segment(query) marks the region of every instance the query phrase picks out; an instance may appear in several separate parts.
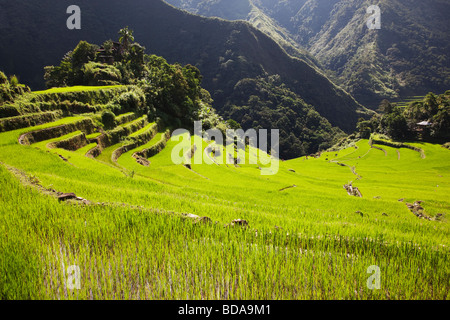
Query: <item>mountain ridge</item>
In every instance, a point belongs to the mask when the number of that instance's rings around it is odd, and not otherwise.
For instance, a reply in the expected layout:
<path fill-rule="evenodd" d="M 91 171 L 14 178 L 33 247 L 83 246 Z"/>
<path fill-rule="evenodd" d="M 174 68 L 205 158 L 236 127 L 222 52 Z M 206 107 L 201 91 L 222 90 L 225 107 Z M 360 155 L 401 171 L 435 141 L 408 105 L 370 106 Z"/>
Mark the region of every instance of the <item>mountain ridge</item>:
<path fill-rule="evenodd" d="M 330 0 L 326 1 L 312 0 L 292 0 L 280 1 L 258 0 L 246 0 L 274 21 L 274 28 L 252 24 L 271 35 L 282 29 L 285 36 L 289 38 L 289 43 L 295 42 L 298 46 L 318 60 L 318 64 L 330 77 L 366 106 L 377 107 L 382 99 L 396 100 L 410 96 L 423 95 L 429 92 L 445 92 L 450 86 L 450 61 L 446 52 L 450 52 L 450 39 L 445 31 L 450 29 L 450 24 L 445 14 L 450 11 L 450 2 L 440 0 L 431 0 L 426 2 L 411 0 L 406 1 L 390 0 L 371 1 L 365 0 Z M 220 6 L 226 6 L 227 1 L 191 0 L 166 0 L 188 10 L 207 15 L 221 15 Z M 371 5 L 380 5 L 382 26 L 380 30 L 368 30 L 366 24 L 370 15 L 365 10 Z M 248 11 L 246 20 L 253 22 Z"/>

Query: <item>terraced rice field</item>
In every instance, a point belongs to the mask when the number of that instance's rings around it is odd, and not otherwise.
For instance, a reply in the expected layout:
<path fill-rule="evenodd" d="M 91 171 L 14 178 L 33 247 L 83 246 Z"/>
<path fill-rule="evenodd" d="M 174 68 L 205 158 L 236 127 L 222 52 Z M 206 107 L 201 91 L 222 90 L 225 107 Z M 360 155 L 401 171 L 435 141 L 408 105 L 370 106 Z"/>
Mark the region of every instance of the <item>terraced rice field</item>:
<path fill-rule="evenodd" d="M 438 145 L 422 143 L 411 144 L 425 153 L 405 148 L 396 148 L 361 140 L 345 150 L 280 162 L 278 174 L 270 176 L 261 176 L 260 165 L 207 164 L 175 165 L 171 159 L 172 150 L 178 142 L 169 140 L 168 128 L 148 121 L 145 116 L 133 115 L 131 120 L 107 132 L 98 132 L 93 121 L 89 133 L 79 126 L 38 139 L 29 145 L 19 143 L 19 137 L 30 132 L 88 121 L 94 116 L 87 114 L 61 119 L 41 125 L 0 133 L 0 233 L 0 298 L 5 299 L 29 298 L 36 299 L 448 299 L 450 286 L 449 262 L 450 151 Z M 67 285 L 67 268 L 72 265 L 80 267 L 81 287 L 73 291 Z M 367 284 L 369 267 L 374 265 L 380 268 L 380 289 L 370 289 Z M 79 136 L 82 142 L 76 150 L 57 149 L 52 143 L 70 140 Z M 419 218 L 405 204 L 420 201 L 423 217 Z M 361 191 L 362 197 L 350 196 L 343 186 L 350 183 Z M 76 193 L 78 200 L 58 201 L 59 193 Z M 135 155 L 151 149 L 151 156 L 138 162 Z M 230 225 L 234 219 L 246 220 L 247 226 Z M 195 152 L 203 152 L 210 142 L 204 140 Z M 107 140 L 102 137 L 114 131 L 118 133 L 116 138 Z M 257 150 L 246 148 L 246 155 L 254 155 Z M 100 151 L 94 156 L 89 154 L 95 147 Z"/>

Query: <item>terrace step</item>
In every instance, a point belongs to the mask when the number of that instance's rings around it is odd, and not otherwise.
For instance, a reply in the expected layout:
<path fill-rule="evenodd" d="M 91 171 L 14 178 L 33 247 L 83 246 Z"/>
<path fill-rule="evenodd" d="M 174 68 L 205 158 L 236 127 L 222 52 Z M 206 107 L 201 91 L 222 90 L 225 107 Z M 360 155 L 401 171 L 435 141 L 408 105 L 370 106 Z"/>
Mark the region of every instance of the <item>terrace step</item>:
<path fill-rule="evenodd" d="M 90 150 L 86 155 L 87 156 L 92 158 L 96 158 L 106 149 L 113 146 L 118 145 L 110 152 L 111 156 L 114 150 L 120 148 L 122 145 L 121 140 L 126 137 L 135 132 L 140 130 L 148 124 L 148 119 L 146 115 L 145 115 L 135 120 L 121 125 L 120 125 L 113 129 L 103 133 L 97 137 L 90 140 L 90 142 L 96 142 L 97 146 Z"/>
<path fill-rule="evenodd" d="M 39 125 L 47 123 L 52 122 L 61 118 L 62 116 L 62 111 L 58 110 L 59 111 L 53 111 L 37 113 L 33 113 L 24 115 L 5 118 L 0 119 L 0 132 L 10 131 Z"/>
<path fill-rule="evenodd" d="M 20 136 L 18 140 L 20 144 L 25 145 L 30 145 L 35 143 L 60 137 L 76 131 L 81 131 L 90 134 L 94 132 L 97 129 L 91 118 L 85 118 L 80 120 L 76 120 L 73 122 L 65 124 L 58 126 L 33 131 L 25 133 Z"/>
<path fill-rule="evenodd" d="M 170 130 L 167 130 L 163 133 L 161 133 L 160 140 L 155 143 L 150 147 L 134 153 L 132 157 L 136 159 L 143 158 L 147 159 L 156 155 L 162 151 L 165 147 L 171 136 Z M 150 141 L 150 143 L 153 142 L 158 135 L 155 138 Z"/>
<path fill-rule="evenodd" d="M 128 136 L 132 141 L 131 143 L 122 146 L 114 151 L 112 155 L 112 161 L 116 163 L 120 156 L 129 151 L 144 145 L 150 141 L 156 136 L 158 129 L 158 124 L 154 123 L 151 123 L 146 126 L 140 130 Z M 145 161 L 141 161 L 145 164 L 144 165 L 148 163 Z"/>

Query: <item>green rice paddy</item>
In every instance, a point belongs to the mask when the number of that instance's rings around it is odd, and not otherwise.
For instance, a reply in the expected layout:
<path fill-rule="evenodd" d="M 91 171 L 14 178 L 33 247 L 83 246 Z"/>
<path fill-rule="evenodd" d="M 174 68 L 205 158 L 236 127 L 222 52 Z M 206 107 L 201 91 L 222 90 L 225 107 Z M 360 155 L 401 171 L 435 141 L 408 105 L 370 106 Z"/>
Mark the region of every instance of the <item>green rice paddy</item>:
<path fill-rule="evenodd" d="M 78 131 L 27 146 L 18 144 L 18 138 L 23 133 L 78 121 L 86 116 L 63 119 L 35 127 L 0 133 L 0 299 L 446 299 L 450 298 L 449 250 L 450 176 L 450 151 L 438 145 L 419 143 L 412 144 L 422 149 L 427 157 L 422 158 L 419 152 L 404 148 L 400 149 L 379 145 L 382 150 L 370 147 L 368 140 L 361 140 L 353 147 L 337 152 L 322 153 L 318 158 L 306 157 L 280 162 L 278 174 L 270 176 L 261 175 L 260 165 L 240 164 L 194 164 L 190 167 L 172 164 L 171 153 L 178 142 L 169 140 L 162 151 L 150 158 L 148 167 L 138 163 L 132 154 L 152 147 L 163 139 L 164 129 L 142 145 L 121 155 L 116 163 L 110 155 L 124 143 L 108 146 L 97 159 L 85 156 L 97 143 L 91 143 L 75 151 L 48 148 L 48 143 L 78 135 Z M 73 265 L 80 267 L 80 289 L 67 286 L 67 268 Z M 367 284 L 369 277 L 368 268 L 375 265 L 380 268 L 380 289 L 370 289 Z M 49 190 L 75 194 L 89 202 L 59 202 Z M 427 219 L 417 218 L 405 204 L 420 201 Z M 363 198 L 348 195 L 343 186 L 350 182 L 361 191 Z M 150 122 L 129 134 L 135 138 L 151 129 L 154 124 Z M 196 219 L 186 218 L 186 214 L 210 218 L 212 223 L 201 223 Z M 235 218 L 248 221 L 247 227 L 229 225 Z M 202 152 L 209 142 L 203 141 L 196 152 Z M 246 154 L 254 155 L 256 150 L 247 148 Z M 89 138 L 99 137 L 94 132 Z"/>

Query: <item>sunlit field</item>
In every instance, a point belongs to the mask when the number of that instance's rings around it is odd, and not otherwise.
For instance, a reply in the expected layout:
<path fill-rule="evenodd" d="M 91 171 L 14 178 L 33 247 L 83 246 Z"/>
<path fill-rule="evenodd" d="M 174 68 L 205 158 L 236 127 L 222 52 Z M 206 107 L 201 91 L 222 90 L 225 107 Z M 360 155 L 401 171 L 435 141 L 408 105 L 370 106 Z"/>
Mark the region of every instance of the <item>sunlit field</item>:
<path fill-rule="evenodd" d="M 422 150 L 424 155 L 411 149 L 387 147 L 368 140 L 361 140 L 345 149 L 287 161 L 280 161 L 278 174 L 262 176 L 260 164 L 219 164 L 215 155 L 209 154 L 212 164 L 175 165 L 171 158 L 173 148 L 179 143 L 169 139 L 172 128 L 158 125 L 141 115 L 127 114 L 116 129 L 125 134 L 118 143 L 106 146 L 99 155 L 90 155 L 102 134 L 93 128 L 87 132 L 79 126 L 38 140 L 35 135 L 30 145 L 19 144 L 19 137 L 39 130 L 96 120 L 92 112 L 34 126 L 0 133 L 0 299 L 448 299 L 450 286 L 449 263 L 450 151 L 438 145 L 423 143 L 410 144 Z M 67 286 L 68 266 L 80 267 L 80 289 Z M 380 289 L 368 286 L 370 266 L 380 267 Z M 423 218 L 416 217 L 406 204 L 421 201 Z M 351 183 L 361 191 L 362 198 L 349 195 L 343 185 Z M 78 200 L 58 201 L 57 192 L 77 194 Z M 57 146 L 87 140 L 70 151 Z M 255 157 L 256 149 L 248 148 L 239 158 Z M 204 139 L 195 152 L 203 152 L 210 142 Z M 138 164 L 135 154 L 151 154 Z M 231 224 L 234 219 L 244 219 L 249 225 Z M 227 157 L 224 148 L 220 156 Z"/>

